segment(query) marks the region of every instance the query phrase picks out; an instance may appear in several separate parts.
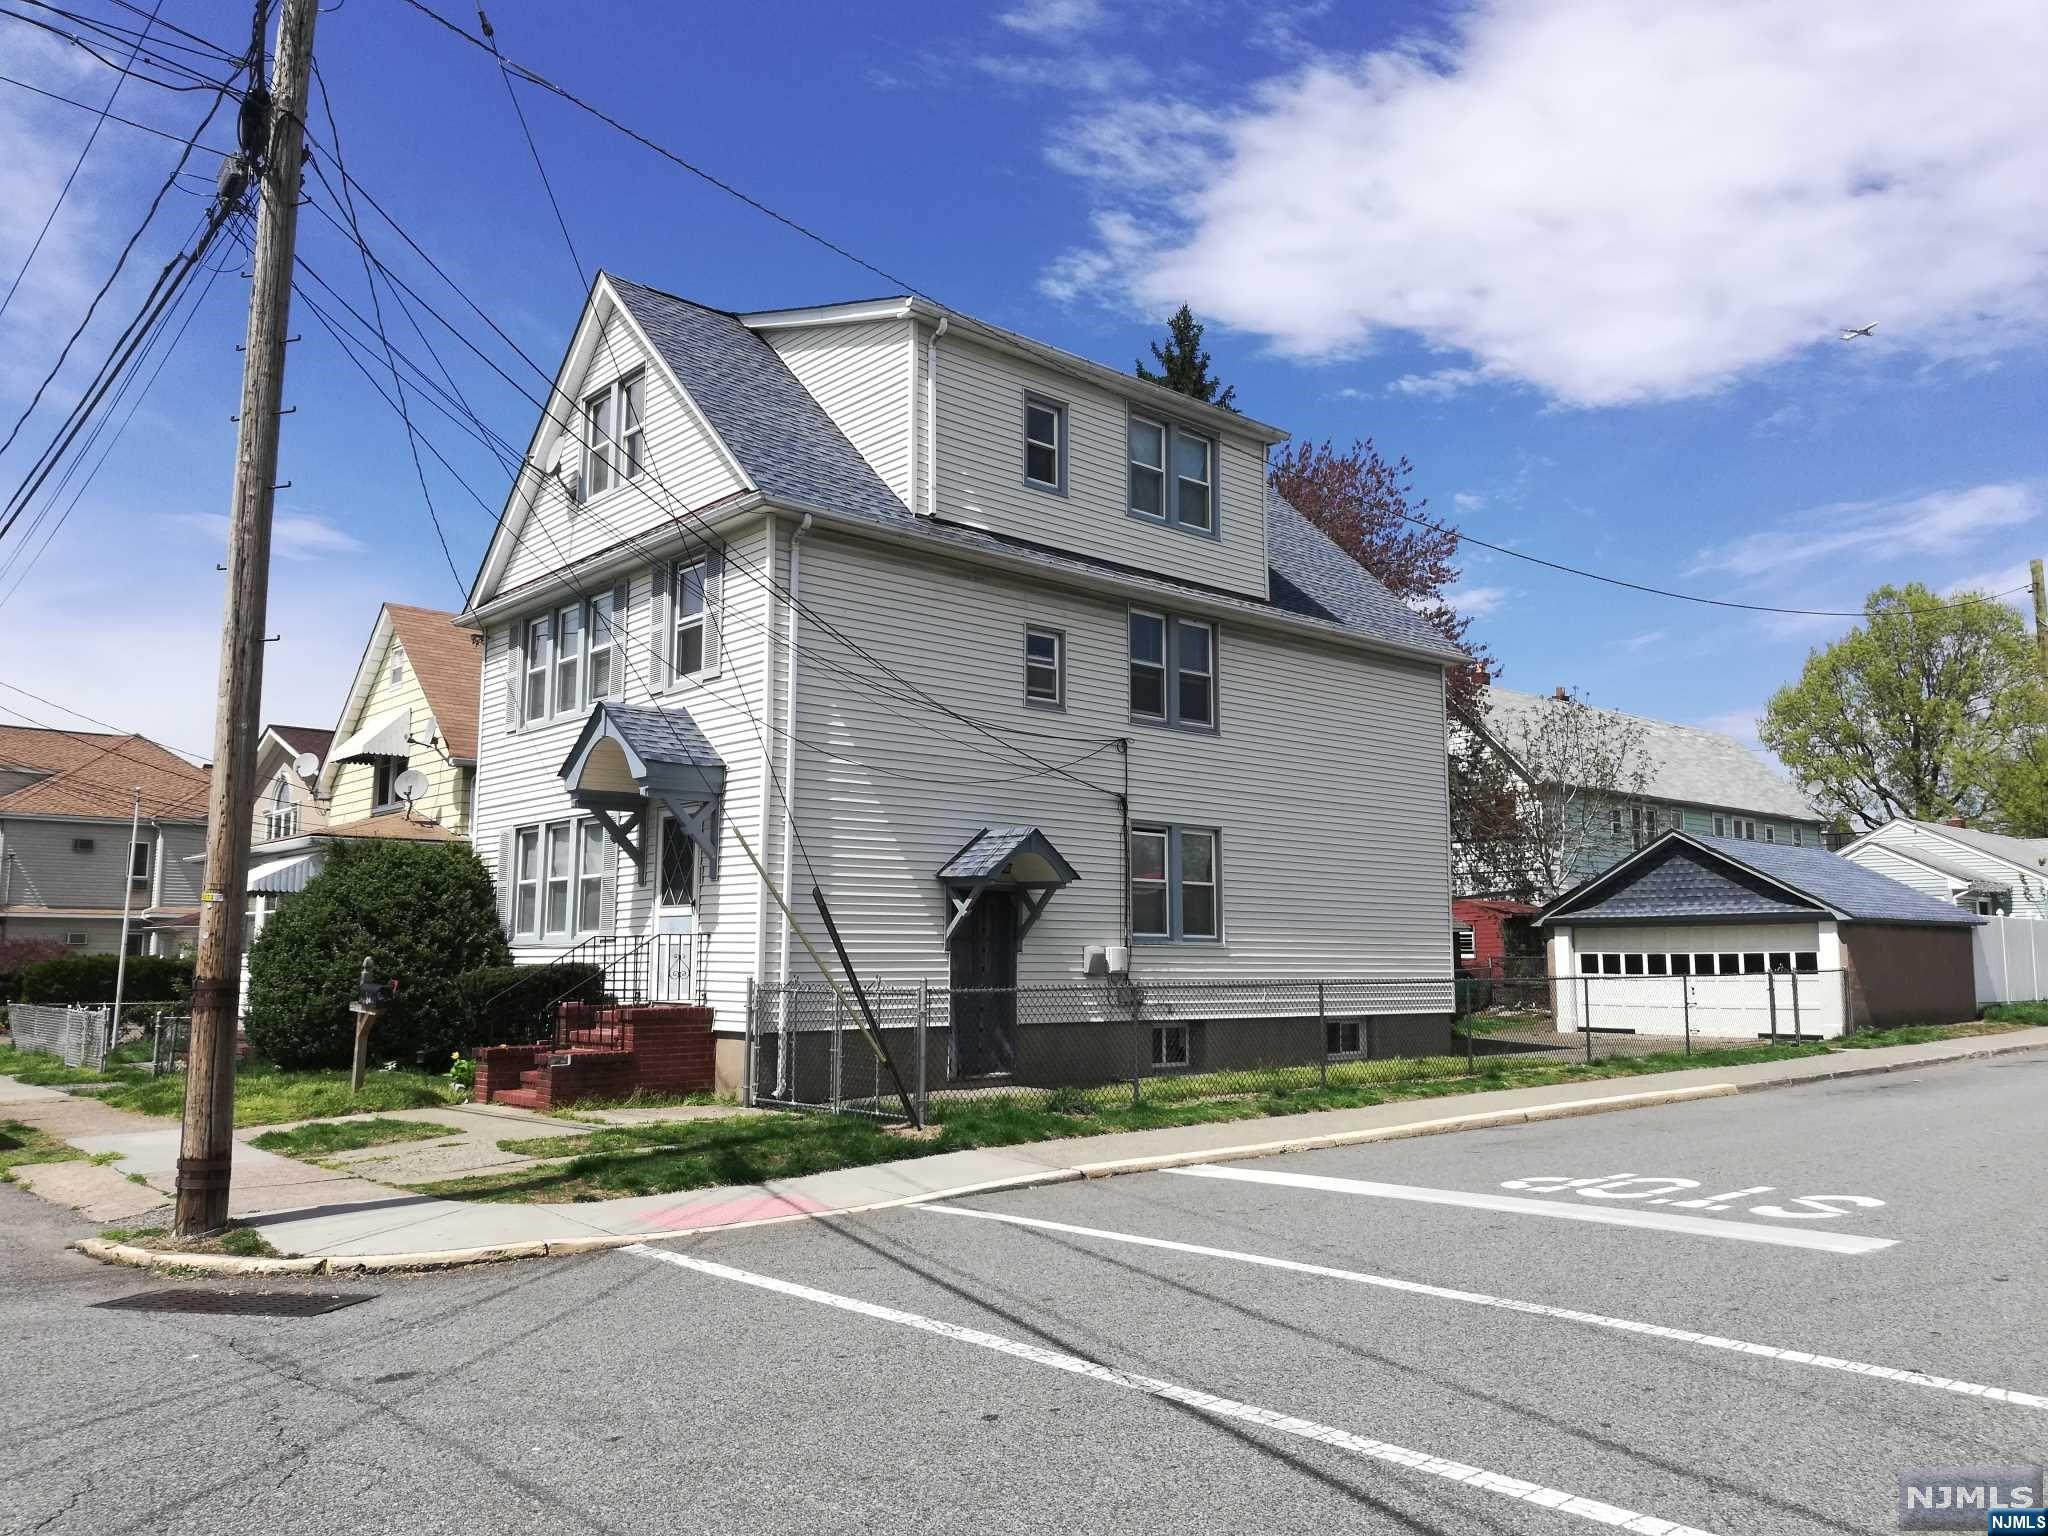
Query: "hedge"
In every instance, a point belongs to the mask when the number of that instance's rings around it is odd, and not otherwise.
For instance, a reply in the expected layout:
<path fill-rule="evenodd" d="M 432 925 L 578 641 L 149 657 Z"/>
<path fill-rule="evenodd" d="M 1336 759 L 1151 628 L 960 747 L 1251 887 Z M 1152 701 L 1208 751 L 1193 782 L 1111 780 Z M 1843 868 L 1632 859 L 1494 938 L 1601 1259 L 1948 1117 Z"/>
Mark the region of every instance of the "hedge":
<path fill-rule="evenodd" d="M 71 951 L 62 941 L 53 939 L 0 939 L 0 1004 L 19 1000 L 21 995 L 22 972 L 29 966 L 68 955 Z"/>
<path fill-rule="evenodd" d="M 352 1057 L 353 1018 L 347 1005 L 356 997 L 363 958 L 371 957 L 373 979 L 399 981 L 398 994 L 380 1018 L 371 1047 L 373 1058 L 411 1060 L 443 1070 L 452 1054 L 475 1043 L 459 979 L 465 972 L 504 965 L 509 955 L 489 874 L 468 844 L 360 840 L 334 843 L 319 874 L 269 918 L 250 951 L 247 1033 L 254 1051 L 281 1067 L 341 1066 Z"/>
<path fill-rule="evenodd" d="M 21 974 L 20 1001 L 43 1004 L 110 1003 L 114 999 L 120 956 L 99 954 L 68 954 L 27 966 Z M 122 993 L 124 1000 L 161 1001 L 190 996 L 194 962 L 188 957 L 129 956 Z"/>
<path fill-rule="evenodd" d="M 601 1001 L 603 966 L 579 963 L 572 965 L 504 965 L 475 970 L 456 978 L 456 988 L 469 1023 L 468 1037 L 461 1043 L 464 1049 L 482 1045 L 523 1043 L 545 1039 L 552 1029 L 552 1004 L 561 1001 Z"/>

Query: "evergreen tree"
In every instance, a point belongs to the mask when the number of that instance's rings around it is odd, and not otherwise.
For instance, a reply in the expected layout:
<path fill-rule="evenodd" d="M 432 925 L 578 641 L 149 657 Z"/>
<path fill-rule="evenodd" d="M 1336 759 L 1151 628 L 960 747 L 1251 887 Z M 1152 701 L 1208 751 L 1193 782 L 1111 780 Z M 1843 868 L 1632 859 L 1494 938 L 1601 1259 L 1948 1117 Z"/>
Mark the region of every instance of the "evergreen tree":
<path fill-rule="evenodd" d="M 1160 384 L 1203 402 L 1234 411 L 1235 386 L 1224 386 L 1209 373 L 1211 355 L 1201 347 L 1205 326 L 1195 318 L 1185 302 L 1169 320 L 1167 341 L 1150 343 L 1150 350 L 1161 371 L 1155 372 L 1140 359 L 1135 366 L 1136 375 L 1143 381 Z"/>

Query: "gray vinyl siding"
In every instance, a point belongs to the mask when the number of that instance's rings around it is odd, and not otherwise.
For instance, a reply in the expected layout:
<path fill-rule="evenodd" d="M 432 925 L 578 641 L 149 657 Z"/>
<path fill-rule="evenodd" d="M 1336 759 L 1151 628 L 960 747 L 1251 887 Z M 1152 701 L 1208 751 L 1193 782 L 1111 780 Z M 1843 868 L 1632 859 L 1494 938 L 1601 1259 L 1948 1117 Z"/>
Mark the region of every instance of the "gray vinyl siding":
<path fill-rule="evenodd" d="M 1921 850 L 1982 880 L 2010 887 L 2012 895 L 2011 916 L 2048 920 L 2048 871 L 2028 871 L 1965 843 L 1944 838 L 1896 820 L 1878 829 L 1863 846 L 1850 856 L 1855 861 L 1930 894 L 1949 898 L 1946 877 L 1899 855 Z"/>
<path fill-rule="evenodd" d="M 804 545 L 805 605 L 938 697 L 1051 762 L 1072 759 L 1119 736 L 1128 737 L 1132 819 L 1219 829 L 1224 942 L 1141 946 L 1133 969 L 1151 977 L 1442 976 L 1448 972 L 1448 836 L 1440 670 L 1222 623 L 1219 627 L 1220 733 L 1186 732 L 1131 722 L 1127 708 L 1126 606 L 1096 596 L 1056 591 L 949 564 L 909 565 L 878 547 L 815 531 Z M 876 979 L 945 978 L 947 904 L 933 873 L 981 827 L 1005 822 L 1038 825 L 1080 873 L 1023 941 L 1019 979 L 1039 983 L 1077 976 L 1086 946 L 1119 942 L 1122 930 L 1122 760 L 1113 745 L 1075 769 L 1095 790 L 1042 772 L 964 725 L 878 694 L 811 662 L 800 659 L 798 826 L 857 966 Z M 1067 633 L 1067 712 L 1053 718 L 1022 703 L 1022 635 L 1027 622 L 1056 626 Z M 868 670 L 806 620 L 803 647 Z M 793 974 L 811 973 L 800 948 L 793 952 Z"/>
<path fill-rule="evenodd" d="M 1127 397 L 963 340 L 955 332 L 939 341 L 938 514 L 1009 535 L 1263 599 L 1267 592 L 1264 446 L 1252 439 L 1223 435 L 1217 443 L 1214 495 L 1217 536 L 1211 537 L 1135 519 L 1128 513 Z M 1067 494 L 1053 496 L 1023 480 L 1024 402 L 1027 393 L 1064 404 L 1068 429 Z"/>
<path fill-rule="evenodd" d="M 6 856 L 5 901 L 11 907 L 98 908 L 118 914 L 122 906 L 128 867 L 129 822 L 124 820 L 49 819 L 10 817 L 0 822 L 0 855 Z M 182 864 L 184 856 L 204 850 L 204 827 L 194 824 L 176 823 L 154 824 L 144 819 L 136 838 L 152 847 L 152 869 L 162 881 L 161 907 L 188 907 L 198 904 L 199 868 Z M 139 913 L 151 906 L 153 883 L 137 882 L 133 889 L 133 909 Z M 71 845 L 76 837 L 93 839 L 92 852 L 76 852 Z"/>
<path fill-rule="evenodd" d="M 768 718 L 762 694 L 763 616 L 769 599 L 745 570 L 760 571 L 765 553 L 764 523 L 729 534 L 731 553 L 721 587 L 720 670 L 701 686 L 683 680 L 657 696 L 651 691 L 652 589 L 648 564 L 631 572 L 626 616 L 624 702 L 686 709 L 727 764 L 727 797 L 719 880 L 701 882 L 697 918 L 700 949 L 695 965 L 721 1029 L 740 1029 L 747 981 L 755 974 L 757 925 L 764 893 L 731 828 L 736 824 L 757 847 L 760 816 L 762 735 Z M 505 711 L 511 638 L 530 614 L 489 628 L 484 663 L 474 839 L 477 852 L 501 882 L 508 873 L 498 868 L 507 829 L 574 816 L 559 775 L 588 711 L 508 731 Z M 639 880 L 629 859 L 617 862 L 613 931 L 637 935 L 651 930 L 657 874 L 650 859 L 645 884 Z M 544 962 L 562 953 L 561 945 L 517 945 L 513 956 L 521 962 Z M 684 545 L 674 536 L 647 544 L 651 551 L 672 558 Z"/>
<path fill-rule="evenodd" d="M 121 917 L 117 911 L 110 916 L 51 918 L 32 918 L 9 914 L 4 921 L 4 936 L 10 940 L 39 941 L 66 943 L 69 935 L 79 933 L 87 935 L 85 944 L 67 946 L 76 954 L 112 955 L 120 953 Z"/>
<path fill-rule="evenodd" d="M 766 337 L 798 380 L 816 398 L 858 452 L 908 507 L 913 493 L 913 476 L 919 472 L 912 462 L 909 418 L 914 380 L 912 323 L 906 319 L 787 329 L 768 333 Z"/>
<path fill-rule="evenodd" d="M 579 506 L 570 499 L 564 479 L 578 474 L 583 463 L 580 415 L 571 414 L 544 467 L 563 471 L 541 477 L 533 508 L 508 559 L 500 588 L 516 587 L 630 537 L 672 533 L 671 508 L 697 509 L 744 488 L 715 444 L 657 364 L 649 358 L 623 316 L 615 313 L 602 329 L 583 380 L 573 391 L 576 412 L 585 398 L 637 367 L 646 369 L 644 470 L 636 480 L 613 486 Z"/>

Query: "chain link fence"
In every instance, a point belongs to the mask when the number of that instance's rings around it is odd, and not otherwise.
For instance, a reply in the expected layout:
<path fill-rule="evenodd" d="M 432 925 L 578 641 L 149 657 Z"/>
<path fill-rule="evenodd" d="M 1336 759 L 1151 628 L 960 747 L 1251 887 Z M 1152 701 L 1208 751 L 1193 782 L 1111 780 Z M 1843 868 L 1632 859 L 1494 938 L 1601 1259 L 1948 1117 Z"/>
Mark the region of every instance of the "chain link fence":
<path fill-rule="evenodd" d="M 921 1121 L 957 1105 L 1022 1101 L 1056 1109 L 1228 1099 L 1456 1078 L 1528 1067 L 1588 1065 L 1613 1058 L 1812 1042 L 1844 1033 L 1847 993 L 1845 973 L 1830 971 L 1720 976 L 1520 975 L 1482 992 L 1467 977 L 1141 983 L 1126 978 L 1001 989 L 958 989 L 928 984 L 870 986 L 866 996 L 903 1091 L 866 1033 L 855 1000 L 820 983 L 756 988 L 749 999 L 746 1045 L 750 1099 L 757 1105 L 901 1119 L 907 1097 Z"/>
<path fill-rule="evenodd" d="M 71 1005 L 9 1004 L 5 1010 L 10 1041 L 16 1049 L 53 1055 L 69 1066 L 102 1071 L 118 1048 L 124 1048 L 119 1061 L 146 1067 L 153 1076 L 182 1069 L 189 1040 L 190 1021 L 189 1004 L 181 1001 L 151 1002 L 123 1003 L 117 1028 L 111 1004 Z M 145 1062 L 139 1050 L 124 1050 L 145 1044 L 150 1048 Z"/>

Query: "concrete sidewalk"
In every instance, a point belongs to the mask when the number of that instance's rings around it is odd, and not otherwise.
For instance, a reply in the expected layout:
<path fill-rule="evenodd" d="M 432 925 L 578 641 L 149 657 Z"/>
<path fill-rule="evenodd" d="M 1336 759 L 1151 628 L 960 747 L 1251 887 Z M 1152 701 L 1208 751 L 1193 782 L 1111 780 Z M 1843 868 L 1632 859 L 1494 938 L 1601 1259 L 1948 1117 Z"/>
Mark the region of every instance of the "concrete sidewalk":
<path fill-rule="evenodd" d="M 560 1205 L 468 1203 L 407 1194 L 321 1173 L 332 1184 L 298 1191 L 312 1198 L 288 1210 L 275 1203 L 248 1218 L 280 1252 L 303 1256 L 296 1267 L 330 1270 L 422 1268 L 588 1250 L 703 1230 L 843 1214 L 976 1192 L 1326 1146 L 1608 1111 L 2048 1048 L 2048 1028 L 1925 1044 L 1844 1052 L 1795 1060 L 1406 1101 L 1380 1106 L 1152 1130 L 942 1154 L 755 1185 Z M 226 1260 L 207 1267 L 260 1269 L 277 1261 Z M 117 1253 L 86 1245 L 104 1257 L 143 1263 L 140 1249 Z M 190 1263 L 179 1255 L 150 1254 L 149 1263 Z M 376 1191 L 373 1198 L 355 1198 L 349 1185 Z"/>

